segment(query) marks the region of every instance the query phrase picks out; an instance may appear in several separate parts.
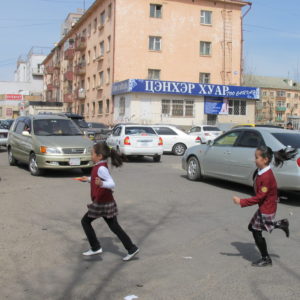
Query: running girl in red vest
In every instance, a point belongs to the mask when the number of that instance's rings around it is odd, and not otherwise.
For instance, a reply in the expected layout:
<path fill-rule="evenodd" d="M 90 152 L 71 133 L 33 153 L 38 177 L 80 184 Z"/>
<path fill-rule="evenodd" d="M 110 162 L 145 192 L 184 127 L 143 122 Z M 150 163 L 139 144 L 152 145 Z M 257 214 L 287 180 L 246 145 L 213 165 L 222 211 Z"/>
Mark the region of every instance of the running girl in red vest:
<path fill-rule="evenodd" d="M 274 153 L 271 148 L 264 146 L 256 148 L 255 157 L 255 163 L 258 168 L 254 186 L 256 195 L 250 198 L 242 199 L 238 197 L 233 197 L 234 203 L 243 207 L 258 204 L 259 207 L 250 222 L 248 228 L 252 233 L 256 244 L 262 256 L 258 261 L 252 263 L 252 266 L 264 267 L 265 266 L 272 266 L 272 261 L 268 254 L 266 240 L 262 235 L 262 231 L 268 231 L 270 234 L 274 228 L 278 228 L 284 231 L 287 237 L 289 237 L 289 223 L 287 219 L 283 219 L 275 222 L 275 216 L 277 208 L 278 194 L 276 180 L 270 166 L 274 154 L 274 166 L 282 166 L 285 161 L 294 158 L 298 152 L 295 149 L 287 148 Z"/>
<path fill-rule="evenodd" d="M 103 143 L 94 144 L 92 152 L 92 159 L 95 164 L 91 173 L 91 177 L 82 177 L 82 181 L 89 181 L 91 185 L 91 197 L 92 203 L 88 205 L 88 212 L 83 217 L 81 221 L 82 225 L 91 247 L 91 249 L 83 253 L 83 255 L 88 256 L 102 253 L 102 249 L 91 224 L 96 218 L 103 217 L 112 232 L 116 234 L 128 252 L 128 254 L 122 259 L 127 262 L 139 252 L 138 246 L 134 245 L 129 237 L 121 227 L 117 220 L 117 216 L 118 212 L 116 203 L 114 199 L 112 189 L 116 186 L 108 170 L 107 160 L 110 156 L 112 165 L 119 167 L 123 164 L 123 158 L 114 150 L 109 148 L 106 143 Z"/>

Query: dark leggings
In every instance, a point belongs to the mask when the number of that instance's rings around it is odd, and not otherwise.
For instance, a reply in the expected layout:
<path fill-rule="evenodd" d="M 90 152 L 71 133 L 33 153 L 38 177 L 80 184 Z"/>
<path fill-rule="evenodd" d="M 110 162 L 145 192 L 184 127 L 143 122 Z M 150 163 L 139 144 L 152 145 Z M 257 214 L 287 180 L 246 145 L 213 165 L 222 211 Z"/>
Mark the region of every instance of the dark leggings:
<path fill-rule="evenodd" d="M 269 256 L 267 248 L 266 240 L 265 239 L 262 235 L 262 231 L 254 230 L 251 225 L 252 224 L 249 224 L 248 229 L 252 232 L 255 242 L 255 243 L 259 250 L 263 258 Z"/>
<path fill-rule="evenodd" d="M 109 227 L 112 232 L 118 237 L 124 246 L 127 251 L 129 252 L 134 248 L 136 247 L 132 242 L 128 235 L 125 232 L 119 224 L 116 216 L 112 218 L 103 218 Z M 81 221 L 82 226 L 90 244 L 93 251 L 97 251 L 101 248 L 100 244 L 97 238 L 94 230 L 91 224 L 96 219 L 88 216 L 87 212 L 83 217 Z"/>

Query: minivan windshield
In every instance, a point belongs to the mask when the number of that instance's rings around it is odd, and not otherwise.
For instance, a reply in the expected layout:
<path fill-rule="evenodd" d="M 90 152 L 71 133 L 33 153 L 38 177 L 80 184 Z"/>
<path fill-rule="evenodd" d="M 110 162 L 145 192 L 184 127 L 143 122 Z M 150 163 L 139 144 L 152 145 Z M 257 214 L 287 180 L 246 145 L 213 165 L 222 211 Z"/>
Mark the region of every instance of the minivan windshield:
<path fill-rule="evenodd" d="M 73 118 L 72 120 L 81 128 L 89 128 L 89 126 L 87 122 L 83 119 L 77 118 Z"/>
<path fill-rule="evenodd" d="M 33 122 L 33 126 L 34 134 L 40 136 L 66 136 L 83 135 L 79 128 L 70 120 L 58 119 L 41 119 L 39 120 L 34 120 Z"/>
<path fill-rule="evenodd" d="M 290 146 L 293 148 L 300 148 L 300 133 L 272 133 L 273 136 L 280 142 L 284 145 L 286 146 Z"/>

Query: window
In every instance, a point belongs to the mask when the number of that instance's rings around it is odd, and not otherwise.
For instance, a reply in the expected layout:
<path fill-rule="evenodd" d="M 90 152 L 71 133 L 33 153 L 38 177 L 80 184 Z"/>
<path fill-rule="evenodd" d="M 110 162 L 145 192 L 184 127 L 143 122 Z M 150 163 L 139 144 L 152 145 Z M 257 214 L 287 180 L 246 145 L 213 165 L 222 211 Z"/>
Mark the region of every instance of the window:
<path fill-rule="evenodd" d="M 284 91 L 277 91 L 276 94 L 277 97 L 285 97 L 286 96 L 286 92 Z"/>
<path fill-rule="evenodd" d="M 100 56 L 103 56 L 104 54 L 104 41 L 101 41 L 100 44 Z"/>
<path fill-rule="evenodd" d="M 298 104 L 294 104 L 294 108 L 297 109 L 298 109 Z"/>
<path fill-rule="evenodd" d="M 199 82 L 201 83 L 205 83 L 209 84 L 210 82 L 210 73 L 200 73 L 199 78 Z"/>
<path fill-rule="evenodd" d="M 246 115 L 246 101 L 244 100 L 229 100 L 228 103 L 228 111 L 229 115 Z"/>
<path fill-rule="evenodd" d="M 206 25 L 211 25 L 212 23 L 212 11 L 202 10 L 201 11 L 200 23 Z"/>
<path fill-rule="evenodd" d="M 267 91 L 263 91 L 262 94 L 262 96 L 267 96 Z"/>
<path fill-rule="evenodd" d="M 154 4 L 150 4 L 150 17 L 155 18 L 161 18 L 162 16 L 162 5 Z"/>
<path fill-rule="evenodd" d="M 95 114 L 95 102 L 93 102 L 92 105 L 92 116 L 96 115 Z"/>
<path fill-rule="evenodd" d="M 222 136 L 221 137 L 216 139 L 213 145 L 216 146 L 233 146 L 235 143 L 240 134 L 240 132 L 238 131 L 234 131 Z"/>
<path fill-rule="evenodd" d="M 291 97 L 291 93 L 287 93 L 287 97 L 290 98 Z"/>
<path fill-rule="evenodd" d="M 185 100 L 185 116 L 188 117 L 193 117 L 194 115 L 194 101 L 192 100 Z"/>
<path fill-rule="evenodd" d="M 282 120 L 283 114 L 283 112 L 277 112 L 277 119 Z"/>
<path fill-rule="evenodd" d="M 93 89 L 95 89 L 96 85 L 96 75 L 93 75 Z"/>
<path fill-rule="evenodd" d="M 98 114 L 103 114 L 103 101 L 98 101 Z"/>
<path fill-rule="evenodd" d="M 106 99 L 106 112 L 108 115 L 110 108 L 110 103 L 109 99 Z"/>
<path fill-rule="evenodd" d="M 279 107 L 285 107 L 285 102 L 283 101 L 276 101 L 276 106 Z"/>
<path fill-rule="evenodd" d="M 161 103 L 161 111 L 162 115 L 172 116 L 177 117 L 175 116 L 186 117 L 192 117 L 194 114 L 194 100 L 171 100 L 163 99 Z"/>
<path fill-rule="evenodd" d="M 160 51 L 161 49 L 161 37 L 155 36 L 150 36 L 149 39 L 149 50 L 156 51 Z"/>
<path fill-rule="evenodd" d="M 94 21 L 94 27 L 93 25 L 94 29 L 94 32 L 96 32 L 97 28 L 97 18 L 95 18 Z"/>
<path fill-rule="evenodd" d="M 99 86 L 102 87 L 104 82 L 104 72 L 102 71 L 100 72 L 99 73 Z"/>
<path fill-rule="evenodd" d="M 122 128 L 120 127 L 118 127 L 114 129 L 112 134 L 114 135 L 112 136 L 120 136 Z"/>
<path fill-rule="evenodd" d="M 86 114 L 89 115 L 89 103 L 87 103 L 87 107 Z"/>
<path fill-rule="evenodd" d="M 84 104 L 81 104 L 81 114 L 84 115 Z"/>
<path fill-rule="evenodd" d="M 121 116 L 125 115 L 125 97 L 121 97 L 120 99 L 119 106 L 119 115 Z"/>
<path fill-rule="evenodd" d="M 111 51 L 110 50 L 111 44 L 111 36 L 108 36 L 107 41 L 108 42 L 107 45 L 107 52 Z"/>
<path fill-rule="evenodd" d="M 295 149 L 300 148 L 300 134 L 298 133 L 272 133 L 273 136 L 281 143 L 286 146 L 290 146 Z"/>
<path fill-rule="evenodd" d="M 298 98 L 298 94 L 296 92 L 294 95 L 295 100 L 296 99 Z"/>
<path fill-rule="evenodd" d="M 167 115 L 169 116 L 171 112 L 171 100 L 162 100 L 162 113 L 163 115 Z"/>
<path fill-rule="evenodd" d="M 93 57 L 94 61 L 96 59 L 97 55 L 97 49 L 95 45 L 93 49 L 94 50 Z"/>
<path fill-rule="evenodd" d="M 107 14 L 107 18 L 110 19 L 111 18 L 112 6 L 110 3 L 108 6 Z"/>
<path fill-rule="evenodd" d="M 274 96 L 274 92 L 270 92 L 270 97 L 273 98 Z"/>
<path fill-rule="evenodd" d="M 184 114 L 184 101 L 182 100 L 172 100 L 172 116 L 183 116 Z"/>
<path fill-rule="evenodd" d="M 105 11 L 103 11 L 100 15 L 100 25 L 103 26 L 104 26 L 105 22 Z"/>
<path fill-rule="evenodd" d="M 2 111 L 2 107 L 0 107 L 0 116 L 2 116 L 3 112 Z"/>
<path fill-rule="evenodd" d="M 89 49 L 88 51 L 87 60 L 87 64 L 91 63 L 90 62 L 91 57 L 91 53 Z"/>
<path fill-rule="evenodd" d="M 17 125 L 16 126 L 14 131 L 18 134 L 22 134 L 23 130 L 24 130 L 25 124 L 23 121 L 19 121 Z"/>
<path fill-rule="evenodd" d="M 141 135 L 146 133 L 147 134 L 154 134 L 155 136 L 155 132 L 154 129 L 150 127 L 136 126 L 132 126 L 128 127 L 125 127 L 125 135 Z"/>
<path fill-rule="evenodd" d="M 88 34 L 88 37 L 92 36 L 91 35 L 91 24 L 89 24 L 88 27 L 88 32 L 87 30 Z"/>
<path fill-rule="evenodd" d="M 253 131 L 244 131 L 236 146 L 241 147 L 256 148 L 264 144 L 264 143 L 261 136 L 257 133 Z"/>
<path fill-rule="evenodd" d="M 153 127 L 155 131 L 156 131 L 158 135 L 177 135 L 177 133 L 173 130 L 171 128 L 165 127 Z"/>
<path fill-rule="evenodd" d="M 148 69 L 148 79 L 156 80 L 160 80 L 160 70 L 158 69 Z"/>
<path fill-rule="evenodd" d="M 287 103 L 286 107 L 287 105 L 287 108 L 290 108 L 290 103 Z"/>
<path fill-rule="evenodd" d="M 88 77 L 87 80 L 87 90 L 91 89 L 90 88 L 90 77 Z"/>
<path fill-rule="evenodd" d="M 192 132 L 190 133 L 195 132 L 201 132 L 201 127 L 194 127 L 188 132 Z"/>
<path fill-rule="evenodd" d="M 106 83 L 109 84 L 110 80 L 110 68 L 107 68 L 107 74 Z"/>
<path fill-rule="evenodd" d="M 263 107 L 265 108 L 267 103 L 268 102 L 263 102 Z"/>
<path fill-rule="evenodd" d="M 200 55 L 206 56 L 210 56 L 211 54 L 211 42 L 200 41 Z"/>

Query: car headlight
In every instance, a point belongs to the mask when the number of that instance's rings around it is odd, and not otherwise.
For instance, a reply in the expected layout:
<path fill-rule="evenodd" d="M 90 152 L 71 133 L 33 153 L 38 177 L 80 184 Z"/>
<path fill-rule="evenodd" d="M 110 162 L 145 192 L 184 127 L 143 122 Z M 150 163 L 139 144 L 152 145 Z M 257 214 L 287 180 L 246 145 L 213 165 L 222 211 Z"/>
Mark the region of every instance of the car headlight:
<path fill-rule="evenodd" d="M 51 147 L 41 146 L 40 148 L 40 152 L 44 154 L 62 154 L 62 150 L 59 148 Z"/>

